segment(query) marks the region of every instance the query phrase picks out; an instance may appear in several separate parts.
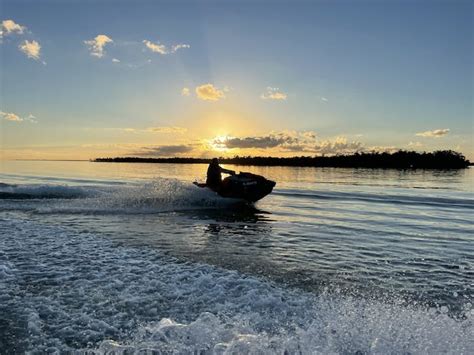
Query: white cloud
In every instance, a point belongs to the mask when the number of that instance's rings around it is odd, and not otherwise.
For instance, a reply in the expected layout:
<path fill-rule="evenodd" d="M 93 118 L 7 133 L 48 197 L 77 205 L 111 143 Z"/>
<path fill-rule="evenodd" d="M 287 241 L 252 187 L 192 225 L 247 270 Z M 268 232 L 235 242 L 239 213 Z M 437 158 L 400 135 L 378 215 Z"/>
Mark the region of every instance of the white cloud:
<path fill-rule="evenodd" d="M 159 42 L 155 43 L 152 42 L 148 40 L 143 40 L 143 42 L 147 48 L 151 50 L 152 52 L 161 54 L 163 55 L 168 54 L 168 51 L 165 45 L 160 44 Z"/>
<path fill-rule="evenodd" d="M 114 63 L 120 63 L 120 60 L 116 58 L 113 58 L 112 61 Z"/>
<path fill-rule="evenodd" d="M 26 57 L 36 60 L 40 60 L 40 52 L 41 48 L 40 44 L 36 41 L 31 41 L 25 40 L 20 44 L 18 48 L 24 53 L 28 56 Z"/>
<path fill-rule="evenodd" d="M 186 87 L 184 87 L 181 91 L 181 95 L 184 96 L 190 96 L 190 89 Z"/>
<path fill-rule="evenodd" d="M 321 99 L 320 97 L 321 101 L 326 102 L 330 101 L 325 97 L 321 97 Z"/>
<path fill-rule="evenodd" d="M 38 123 L 37 119 L 34 115 L 30 114 L 25 118 L 24 119 L 24 120 L 34 123 Z"/>
<path fill-rule="evenodd" d="M 7 35 L 16 33 L 17 34 L 23 34 L 26 29 L 26 27 L 16 23 L 12 20 L 8 19 L 10 20 L 3 20 L 1 24 L 0 37 L 1 38 Z"/>
<path fill-rule="evenodd" d="M 24 120 L 16 114 L 14 113 L 9 113 L 1 111 L 0 112 L 0 116 L 5 120 L 11 121 L 15 121 L 19 122 Z"/>
<path fill-rule="evenodd" d="M 274 100 L 286 100 L 287 98 L 287 94 L 281 91 L 280 90 L 279 88 L 267 87 L 266 90 L 260 97 L 265 100 L 267 99 Z"/>
<path fill-rule="evenodd" d="M 33 123 L 37 123 L 37 120 L 35 116 L 31 114 L 30 114 L 26 117 L 21 117 L 18 115 L 14 113 L 10 112 L 6 112 L 0 111 L 0 117 L 5 120 L 9 121 L 16 122 L 28 121 Z"/>
<path fill-rule="evenodd" d="M 437 129 L 435 130 L 422 132 L 416 133 L 416 136 L 427 137 L 439 138 L 444 136 L 448 134 L 450 130 L 451 129 Z"/>
<path fill-rule="evenodd" d="M 112 43 L 113 41 L 111 38 L 106 35 L 100 34 L 101 35 L 97 35 L 94 39 L 84 41 L 85 44 L 89 47 L 90 53 L 91 55 L 96 57 L 101 58 L 104 56 L 105 52 L 104 48 L 108 43 Z"/>
<path fill-rule="evenodd" d="M 224 92 L 213 86 L 213 84 L 208 83 L 200 86 L 196 87 L 195 91 L 198 98 L 203 100 L 210 101 L 217 101 L 222 98 L 225 98 Z"/>
<path fill-rule="evenodd" d="M 186 44 L 176 44 L 178 45 L 173 45 L 171 51 L 173 53 L 177 52 L 178 50 L 183 49 L 190 48 L 190 45 Z"/>
<path fill-rule="evenodd" d="M 166 55 L 172 53 L 176 53 L 178 50 L 183 49 L 190 48 L 190 45 L 186 44 L 178 44 L 172 45 L 170 50 L 166 45 L 165 45 L 158 42 L 155 43 L 148 40 L 144 40 L 142 41 L 148 49 L 155 53 L 158 53 L 162 55 Z"/>

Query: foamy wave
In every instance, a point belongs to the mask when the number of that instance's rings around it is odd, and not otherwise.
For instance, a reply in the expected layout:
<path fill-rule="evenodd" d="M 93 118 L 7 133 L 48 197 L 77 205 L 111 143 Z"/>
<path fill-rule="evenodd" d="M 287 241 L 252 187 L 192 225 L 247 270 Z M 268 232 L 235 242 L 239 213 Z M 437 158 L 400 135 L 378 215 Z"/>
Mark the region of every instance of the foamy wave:
<path fill-rule="evenodd" d="M 3 184 L 0 187 L 0 199 L 56 199 L 62 198 L 66 199 L 77 198 L 82 198 L 96 195 L 101 191 L 97 188 L 90 186 L 75 186 L 61 185 L 41 184 L 13 185 Z"/>
<path fill-rule="evenodd" d="M 259 331 L 255 318 L 262 314 L 241 314 L 232 318 L 217 316 L 212 313 L 204 312 L 195 320 L 186 324 L 176 322 L 168 318 L 162 319 L 158 324 L 142 326 L 133 340 L 122 343 L 112 340 L 103 341 L 96 351 L 100 353 L 116 353 L 121 354 L 151 351 L 182 354 L 193 353 L 226 354 L 273 354 L 277 353 L 296 354 L 377 354 L 397 353 L 428 354 L 436 353 L 453 354 L 471 353 L 474 349 L 472 340 L 472 312 L 468 319 L 461 322 L 452 319 L 436 310 L 423 310 L 408 306 L 389 306 L 383 303 L 348 299 L 332 299 L 322 296 L 313 300 L 313 309 L 299 310 L 301 318 L 299 323 L 279 323 L 272 319 L 274 329 L 267 331 Z M 242 304 L 243 309 L 247 309 L 246 304 Z"/>
<path fill-rule="evenodd" d="M 397 302 L 335 294 L 312 294 L 282 287 L 265 280 L 203 264 L 185 263 L 164 256 L 156 250 L 121 246 L 89 233 L 78 233 L 71 229 L 23 220 L 4 220 L 0 226 L 0 232 L 9 231 L 9 238 L 0 238 L 0 266 L 6 276 L 0 283 L 0 314 L 21 331 L 12 338 L 5 338 L 5 342 L 21 340 L 26 351 L 45 352 L 145 353 L 154 351 L 162 353 L 265 353 L 332 353 L 351 354 L 414 353 L 473 353 L 473 313 L 471 305 L 467 305 L 460 319 L 452 319 L 447 308 L 438 309 Z"/>
<path fill-rule="evenodd" d="M 5 209 L 22 209 L 35 210 L 41 213 L 147 213 L 198 208 L 220 207 L 239 202 L 239 200 L 222 198 L 210 190 L 199 188 L 189 183 L 173 179 L 156 178 L 151 182 L 118 186 L 79 186 L 57 185 L 11 185 L 0 187 L 0 201 Z M 22 203 L 9 204 L 7 200 L 23 200 Z M 40 205 L 34 202 L 37 198 L 44 200 Z"/>

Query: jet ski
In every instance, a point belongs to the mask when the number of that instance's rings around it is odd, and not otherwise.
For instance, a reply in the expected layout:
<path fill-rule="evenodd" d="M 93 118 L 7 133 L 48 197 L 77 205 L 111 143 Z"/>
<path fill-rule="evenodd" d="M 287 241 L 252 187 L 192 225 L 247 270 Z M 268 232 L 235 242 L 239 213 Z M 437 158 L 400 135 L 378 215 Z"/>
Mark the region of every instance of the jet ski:
<path fill-rule="evenodd" d="M 246 172 L 239 172 L 241 173 L 229 176 L 223 179 L 221 188 L 216 191 L 221 197 L 228 198 L 244 199 L 249 202 L 256 202 L 272 192 L 273 188 L 276 184 L 276 182 L 269 180 L 262 176 Z M 194 184 L 200 187 L 207 187 L 206 184 L 202 184 L 195 182 Z"/>

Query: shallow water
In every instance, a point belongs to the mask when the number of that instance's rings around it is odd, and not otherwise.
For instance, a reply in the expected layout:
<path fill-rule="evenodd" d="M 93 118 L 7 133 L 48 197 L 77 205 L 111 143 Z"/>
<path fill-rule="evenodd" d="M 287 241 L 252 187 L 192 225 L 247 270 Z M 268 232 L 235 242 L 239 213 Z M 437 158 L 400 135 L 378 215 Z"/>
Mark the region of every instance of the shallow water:
<path fill-rule="evenodd" d="M 474 353 L 473 258 L 474 169 L 455 171 L 404 171 L 392 170 L 236 167 L 232 169 L 256 172 L 278 182 L 273 193 L 252 206 L 223 198 L 189 183 L 205 174 L 205 165 L 123 164 L 79 162 L 0 162 L 0 353 L 60 351 L 131 352 L 141 350 L 159 350 L 164 353 L 284 353 Z"/>

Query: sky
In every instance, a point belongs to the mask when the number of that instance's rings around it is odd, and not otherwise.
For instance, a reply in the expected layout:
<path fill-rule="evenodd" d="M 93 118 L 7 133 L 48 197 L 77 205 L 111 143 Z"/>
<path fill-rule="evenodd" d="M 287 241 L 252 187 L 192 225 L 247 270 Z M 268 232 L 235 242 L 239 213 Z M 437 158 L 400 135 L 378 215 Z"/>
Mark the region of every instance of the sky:
<path fill-rule="evenodd" d="M 206 157 L 244 155 L 285 156 L 348 154 L 357 151 L 393 151 L 399 149 L 426 151 L 453 149 L 474 160 L 473 75 L 473 1 L 348 0 L 322 1 L 233 1 L 53 0 L 0 0 L 0 159 L 84 159 L 119 156 L 167 157 L 176 156 Z"/>

